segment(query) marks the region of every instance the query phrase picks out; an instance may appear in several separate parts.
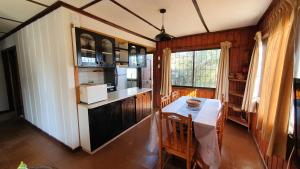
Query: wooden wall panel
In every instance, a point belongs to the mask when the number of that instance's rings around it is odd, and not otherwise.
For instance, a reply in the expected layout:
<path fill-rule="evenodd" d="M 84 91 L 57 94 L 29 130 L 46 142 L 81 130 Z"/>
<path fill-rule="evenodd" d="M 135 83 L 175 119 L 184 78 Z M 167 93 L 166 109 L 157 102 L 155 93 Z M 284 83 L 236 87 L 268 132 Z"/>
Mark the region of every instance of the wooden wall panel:
<path fill-rule="evenodd" d="M 280 157 L 276 156 L 271 156 L 271 157 L 266 155 L 267 148 L 268 146 L 268 142 L 262 138 L 261 131 L 257 129 L 256 130 L 257 118 L 257 114 L 255 113 L 254 112 L 251 116 L 252 121 L 251 126 L 251 134 L 253 135 L 254 139 L 258 146 L 260 152 L 264 160 L 264 162 L 267 168 L 270 169 L 287 169 L 288 161 Z M 291 163 L 290 167 L 288 169 L 292 169 L 297 168 L 294 164 L 295 163 Z"/>
<path fill-rule="evenodd" d="M 258 145 L 259 149 L 262 154 L 264 158 L 265 164 L 267 165 L 266 167 L 270 169 L 287 169 L 288 163 L 288 161 L 287 160 L 277 156 L 273 156 L 269 157 L 266 155 L 267 148 L 268 146 L 268 142 L 262 138 L 261 133 L 261 131 L 256 129 L 257 119 L 257 114 L 252 114 L 252 118 L 251 116 L 252 121 L 251 124 L 252 124 L 251 129 L 252 134 L 254 137 L 254 138 Z M 273 10 L 276 5 L 279 5 L 280 1 L 281 0 L 273 0 L 269 8 L 266 12 L 261 19 L 258 24 L 258 30 L 262 31 L 263 34 L 268 34 L 268 28 L 266 25 L 266 23 L 270 16 Z M 291 169 L 297 168 L 293 162 L 292 160 L 290 167 L 288 168 Z"/>
<path fill-rule="evenodd" d="M 157 59 L 162 57 L 162 50 L 167 47 L 171 48 L 172 52 L 185 51 L 192 50 L 207 49 L 220 48 L 220 43 L 224 41 L 228 41 L 232 42 L 232 47 L 230 53 L 230 72 L 241 72 L 243 64 L 248 64 L 250 60 L 251 53 L 248 52 L 252 50 L 254 43 L 254 36 L 256 31 L 256 27 L 246 27 L 242 28 L 210 33 L 199 34 L 188 36 L 180 37 L 164 42 L 158 42 L 156 45 L 156 56 L 158 56 L 154 58 L 154 82 L 155 80 L 154 87 L 154 105 L 158 107 L 160 100 L 160 96 L 159 92 L 160 90 L 161 74 L 161 70 L 159 66 L 161 60 Z M 211 98 L 215 95 L 211 93 L 207 95 Z M 187 89 L 188 92 L 191 89 Z M 200 88 L 198 91 L 202 91 Z"/>
<path fill-rule="evenodd" d="M 196 88 L 180 87 L 173 87 L 172 90 L 175 91 L 179 91 L 181 96 L 190 96 L 194 97 L 209 98 L 214 98 L 215 94 L 215 89 L 203 88 Z"/>

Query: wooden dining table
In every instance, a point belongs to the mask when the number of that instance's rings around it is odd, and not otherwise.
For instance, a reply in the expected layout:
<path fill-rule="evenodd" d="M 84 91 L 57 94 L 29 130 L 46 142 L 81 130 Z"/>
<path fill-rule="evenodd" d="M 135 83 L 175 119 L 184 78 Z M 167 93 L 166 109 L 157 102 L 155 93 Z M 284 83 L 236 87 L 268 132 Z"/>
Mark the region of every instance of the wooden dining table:
<path fill-rule="evenodd" d="M 178 99 L 162 109 L 162 112 L 171 112 L 186 116 L 191 113 L 192 117 L 193 124 L 196 140 L 197 138 L 198 146 L 197 151 L 206 165 L 208 165 L 210 169 L 215 169 L 219 168 L 221 162 L 221 158 L 219 149 L 218 144 L 218 140 L 216 128 L 216 125 L 221 108 L 221 104 L 220 100 L 213 99 L 199 98 L 191 97 L 187 96 L 183 96 Z M 186 102 L 189 98 L 197 99 L 201 101 L 199 108 L 189 108 Z"/>

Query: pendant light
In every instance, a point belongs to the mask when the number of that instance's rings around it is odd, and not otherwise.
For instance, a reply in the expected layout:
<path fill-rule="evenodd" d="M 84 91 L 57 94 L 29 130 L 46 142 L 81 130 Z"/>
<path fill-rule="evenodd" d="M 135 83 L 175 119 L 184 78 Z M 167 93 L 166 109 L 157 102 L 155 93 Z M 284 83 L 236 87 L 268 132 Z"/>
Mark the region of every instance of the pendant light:
<path fill-rule="evenodd" d="M 160 41 L 164 41 L 169 40 L 173 37 L 172 36 L 166 33 L 164 27 L 164 14 L 166 13 L 166 9 L 160 9 L 160 13 L 162 14 L 162 25 L 161 32 L 159 34 L 155 36 L 155 40 Z"/>

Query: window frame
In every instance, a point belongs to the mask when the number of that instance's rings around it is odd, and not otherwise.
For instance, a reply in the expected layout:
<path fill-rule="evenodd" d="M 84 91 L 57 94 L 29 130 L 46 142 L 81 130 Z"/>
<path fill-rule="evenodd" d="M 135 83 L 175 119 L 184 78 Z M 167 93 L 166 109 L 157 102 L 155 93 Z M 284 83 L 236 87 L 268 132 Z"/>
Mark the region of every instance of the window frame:
<path fill-rule="evenodd" d="M 194 74 L 195 76 L 195 52 L 198 51 L 212 50 L 222 50 L 221 49 L 221 47 L 214 47 L 212 48 L 203 48 L 199 49 L 187 50 L 178 50 L 171 53 L 172 56 L 173 53 L 184 52 L 193 52 L 193 64 L 192 68 L 193 66 L 192 73 L 192 84 L 191 86 L 175 85 L 172 84 L 172 87 L 179 87 L 188 88 L 203 89 L 216 89 L 216 87 L 198 87 L 194 85 L 195 81 Z M 221 55 L 221 51 L 220 51 L 220 53 Z"/>

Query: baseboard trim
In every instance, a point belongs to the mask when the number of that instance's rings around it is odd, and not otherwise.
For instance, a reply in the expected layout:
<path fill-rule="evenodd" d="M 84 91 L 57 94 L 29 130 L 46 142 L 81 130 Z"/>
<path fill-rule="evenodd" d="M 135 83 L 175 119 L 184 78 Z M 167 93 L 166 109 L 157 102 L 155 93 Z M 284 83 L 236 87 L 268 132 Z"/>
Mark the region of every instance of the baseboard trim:
<path fill-rule="evenodd" d="M 1 114 L 7 113 L 13 111 L 9 109 L 7 110 L 0 111 L 0 115 Z"/>
<path fill-rule="evenodd" d="M 26 123 L 30 127 L 37 131 L 48 138 L 53 142 L 58 143 L 63 147 L 69 151 L 75 152 L 79 152 L 77 151 L 81 150 L 81 147 L 79 146 L 75 148 L 74 149 L 70 147 L 64 143 L 50 135 L 39 128 L 31 123 L 32 122 L 27 121 L 25 118 L 21 117 L 19 118 Z"/>
<path fill-rule="evenodd" d="M 254 135 L 252 133 L 251 135 L 252 137 L 254 142 L 255 142 L 256 147 L 258 152 L 259 152 L 260 157 L 264 165 L 265 169 L 268 169 L 268 167 L 263 157 L 263 155 L 260 150 L 259 145 L 257 142 L 257 141 Z"/>

